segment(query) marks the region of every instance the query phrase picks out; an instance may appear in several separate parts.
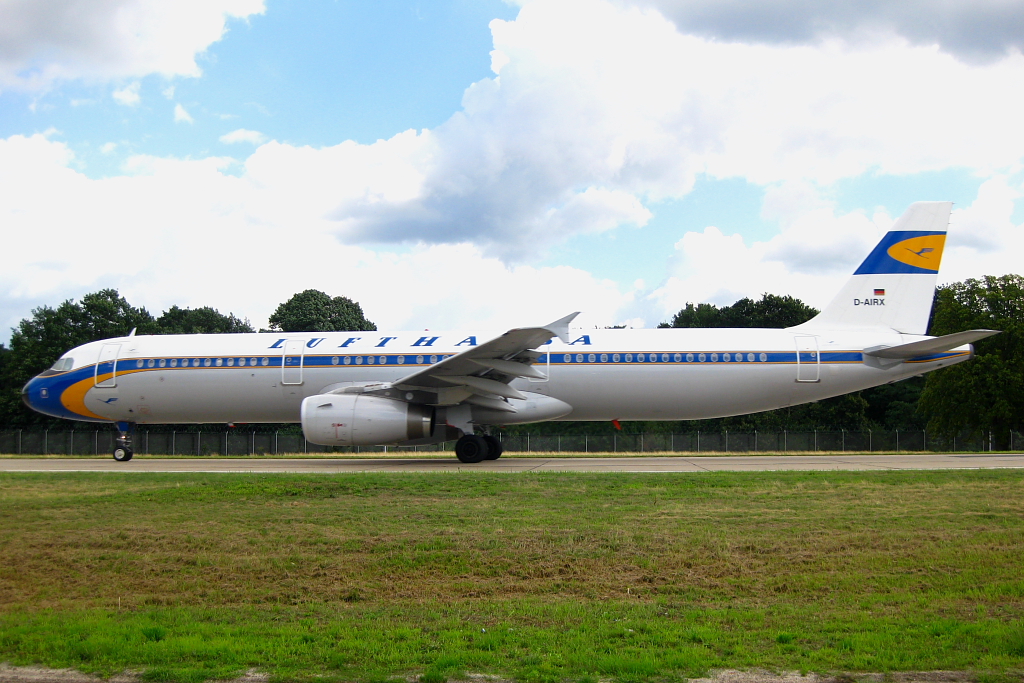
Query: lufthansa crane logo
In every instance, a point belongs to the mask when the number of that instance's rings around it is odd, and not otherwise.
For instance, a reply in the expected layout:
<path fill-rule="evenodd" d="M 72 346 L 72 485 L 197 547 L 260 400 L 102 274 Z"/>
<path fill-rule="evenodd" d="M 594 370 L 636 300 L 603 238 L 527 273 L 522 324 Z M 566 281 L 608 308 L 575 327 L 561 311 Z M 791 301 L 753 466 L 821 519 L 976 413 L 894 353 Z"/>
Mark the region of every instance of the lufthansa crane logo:
<path fill-rule="evenodd" d="M 900 241 L 890 246 L 887 251 L 888 256 L 902 264 L 931 271 L 937 271 L 940 263 L 945 239 L 945 235 L 938 234 L 914 237 Z"/>

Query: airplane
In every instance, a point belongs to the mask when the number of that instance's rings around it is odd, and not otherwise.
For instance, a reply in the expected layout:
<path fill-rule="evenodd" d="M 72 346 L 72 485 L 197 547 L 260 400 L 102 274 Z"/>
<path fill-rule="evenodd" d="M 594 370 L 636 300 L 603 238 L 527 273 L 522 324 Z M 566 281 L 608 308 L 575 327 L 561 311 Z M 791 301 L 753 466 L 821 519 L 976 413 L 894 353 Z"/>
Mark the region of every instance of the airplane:
<path fill-rule="evenodd" d="M 904 379 L 968 360 L 974 353 L 971 343 L 999 332 L 992 330 L 970 330 L 939 337 L 925 335 L 952 202 L 917 202 L 902 215 L 825 309 L 808 322 L 785 329 L 572 329 L 576 312 L 546 325 L 490 334 L 470 330 L 438 332 L 293 332 L 181 335 L 129 336 L 91 342 L 72 349 L 22 389 L 23 401 L 32 409 L 54 417 L 117 424 L 114 459 L 131 460 L 133 425 L 163 423 L 301 423 L 305 438 L 312 443 L 335 446 L 431 444 L 456 439 L 455 453 L 460 462 L 475 463 L 500 457 L 503 448 L 491 428 L 542 421 L 691 420 L 746 414 L 811 402 Z"/>

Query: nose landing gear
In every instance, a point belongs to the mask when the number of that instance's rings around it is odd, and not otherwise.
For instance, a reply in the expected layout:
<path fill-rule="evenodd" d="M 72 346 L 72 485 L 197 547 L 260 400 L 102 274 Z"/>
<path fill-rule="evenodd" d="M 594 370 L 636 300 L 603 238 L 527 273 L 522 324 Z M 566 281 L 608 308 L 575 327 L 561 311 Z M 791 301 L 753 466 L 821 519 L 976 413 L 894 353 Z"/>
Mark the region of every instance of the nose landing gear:
<path fill-rule="evenodd" d="M 115 447 L 113 451 L 113 458 L 119 462 L 126 462 L 131 460 L 133 456 L 132 443 L 132 430 L 134 426 L 132 423 L 117 422 L 117 426 L 119 433 L 115 440 Z"/>

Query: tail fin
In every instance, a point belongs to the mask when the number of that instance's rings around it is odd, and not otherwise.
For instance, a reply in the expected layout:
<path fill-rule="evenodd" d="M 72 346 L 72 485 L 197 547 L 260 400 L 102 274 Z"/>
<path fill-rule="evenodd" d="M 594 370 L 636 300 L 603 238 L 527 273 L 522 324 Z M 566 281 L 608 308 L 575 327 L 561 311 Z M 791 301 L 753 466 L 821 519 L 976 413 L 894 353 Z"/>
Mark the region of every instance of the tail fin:
<path fill-rule="evenodd" d="M 925 334 L 933 299 L 937 275 L 942 255 L 952 202 L 919 202 L 911 205 L 863 262 L 832 302 L 818 316 L 798 327 L 802 329 L 817 329 L 859 327 L 885 327 L 906 334 Z"/>

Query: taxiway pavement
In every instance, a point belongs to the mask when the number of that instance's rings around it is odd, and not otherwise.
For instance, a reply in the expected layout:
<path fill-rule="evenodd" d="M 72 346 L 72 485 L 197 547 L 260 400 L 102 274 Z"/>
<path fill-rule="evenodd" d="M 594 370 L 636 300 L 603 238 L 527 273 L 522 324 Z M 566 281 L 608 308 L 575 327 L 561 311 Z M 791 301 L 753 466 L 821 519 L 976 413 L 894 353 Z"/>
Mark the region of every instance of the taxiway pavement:
<path fill-rule="evenodd" d="M 854 471 L 887 470 L 1024 468 L 1024 453 L 1002 454 L 951 454 L 855 454 L 722 456 L 590 457 L 528 458 L 509 456 L 476 464 L 464 464 L 454 459 L 399 457 L 373 458 L 271 458 L 267 457 L 229 458 L 220 457 L 162 458 L 138 456 L 126 464 L 103 458 L 0 458 L 0 471 L 7 472 L 192 472 L 301 473 L 410 472 L 480 471 L 485 472 L 697 472 L 720 471 L 820 471 L 839 470 Z"/>

